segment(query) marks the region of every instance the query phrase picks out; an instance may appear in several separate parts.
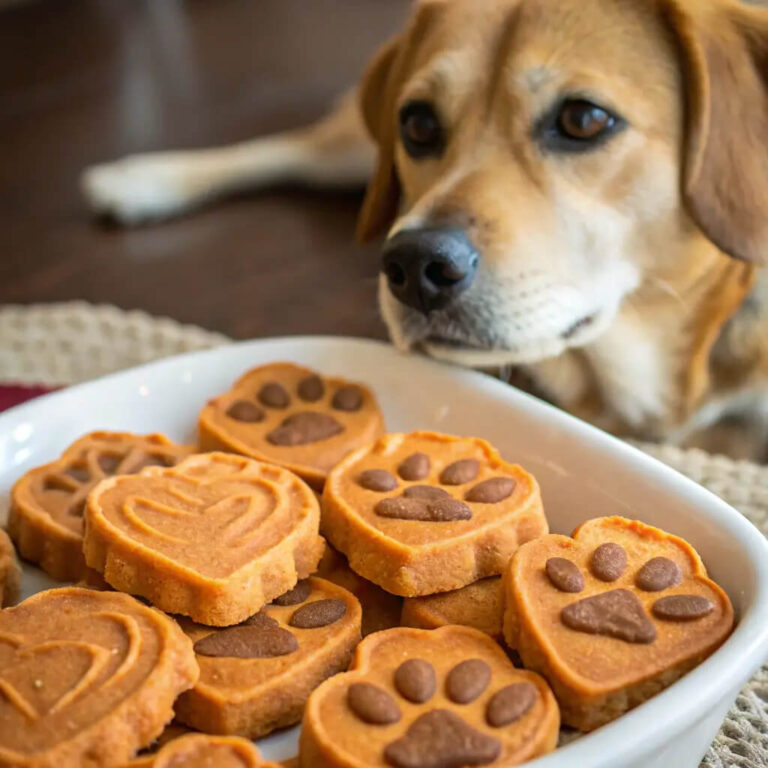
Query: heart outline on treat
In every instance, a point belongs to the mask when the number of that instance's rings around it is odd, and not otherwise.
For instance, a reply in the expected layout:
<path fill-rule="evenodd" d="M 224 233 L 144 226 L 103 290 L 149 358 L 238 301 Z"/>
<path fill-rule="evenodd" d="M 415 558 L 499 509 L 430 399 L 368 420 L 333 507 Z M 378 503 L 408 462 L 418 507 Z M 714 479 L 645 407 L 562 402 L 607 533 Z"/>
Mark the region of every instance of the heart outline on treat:
<path fill-rule="evenodd" d="M 503 591 L 505 596 L 504 635 L 507 642 L 519 652 L 526 667 L 537 670 L 549 680 L 561 706 L 564 722 L 586 732 L 611 720 L 666 687 L 714 652 L 727 638 L 733 628 L 733 608 L 725 592 L 709 578 L 701 558 L 686 541 L 651 526 L 617 516 L 589 520 L 577 528 L 571 537 L 552 534 L 524 545 L 512 559 L 504 575 Z M 574 592 L 556 584 L 558 569 L 548 567 L 548 561 L 562 558 L 573 564 L 581 575 L 582 587 Z M 677 601 L 672 608 L 699 607 L 697 617 L 677 617 L 674 610 L 656 611 L 653 606 L 671 596 L 698 597 L 709 602 L 709 610 L 701 612 L 701 601 Z M 606 567 L 605 551 L 594 554 L 608 543 L 619 545 L 627 558 L 614 551 L 612 568 Z"/>
<path fill-rule="evenodd" d="M 104 575 L 105 580 L 118 590 L 141 595 L 166 612 L 185 615 L 211 626 L 229 626 L 240 622 L 315 570 L 325 544 L 319 535 L 319 507 L 316 494 L 289 470 L 233 454 L 196 454 L 172 468 L 148 468 L 138 475 L 120 476 L 102 481 L 88 497 L 84 550 L 88 564 Z M 163 579 L 151 578 L 158 569 L 162 569 Z"/>
<path fill-rule="evenodd" d="M 173 700 L 196 680 L 198 672 L 191 646 L 172 619 L 124 594 L 71 587 L 43 591 L 0 613 L 0 763 L 4 765 L 77 765 L 90 761 L 96 764 L 121 764 L 154 738 L 171 715 Z"/>
<path fill-rule="evenodd" d="M 41 654 L 64 652 L 73 648 L 84 652 L 90 656 L 90 663 L 77 682 L 58 696 L 42 711 L 27 700 L 18 688 L 4 676 L 0 668 L 0 693 L 31 720 L 37 720 L 48 715 L 53 715 L 84 694 L 94 684 L 112 656 L 112 652 L 101 646 L 85 641 L 46 641 L 29 645 L 24 643 L 24 638 L 6 634 L 0 634 L 0 644 L 4 643 L 15 647 L 16 663 L 10 662 L 14 672 L 24 668 L 17 662 L 23 657 L 31 657 Z M 122 663 L 108 678 L 100 683 L 99 687 L 104 688 L 120 678 L 124 672 L 135 660 L 138 655 L 140 643 L 138 626 L 133 618 L 110 612 L 100 612 L 93 615 L 93 619 L 102 618 L 110 619 L 123 626 L 128 638 L 128 648 Z"/>
<path fill-rule="evenodd" d="M 355 768 L 384 765 L 400 768 L 471 765 L 512 766 L 553 750 L 559 729 L 559 713 L 553 696 L 543 677 L 514 667 L 500 646 L 479 630 L 454 625 L 433 630 L 398 627 L 367 636 L 358 647 L 349 671 L 328 680 L 313 692 L 307 705 L 300 740 L 301 765 Z M 433 737 L 428 744 L 424 741 L 425 733 Z M 518 694 L 530 694 L 524 702 Z M 455 762 L 460 749 L 462 762 Z M 510 698 L 518 703 L 516 710 Z"/>

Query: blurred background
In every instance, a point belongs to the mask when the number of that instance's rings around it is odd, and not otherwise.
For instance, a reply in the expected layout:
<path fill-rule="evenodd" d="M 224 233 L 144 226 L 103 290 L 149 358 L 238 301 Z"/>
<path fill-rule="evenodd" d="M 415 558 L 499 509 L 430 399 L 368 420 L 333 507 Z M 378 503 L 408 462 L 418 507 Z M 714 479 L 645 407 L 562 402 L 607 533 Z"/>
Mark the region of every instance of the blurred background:
<path fill-rule="evenodd" d="M 400 27 L 409 7 L 409 0 L 49 0 L 0 2 L 0 305 L 80 299 L 165 315 L 237 338 L 310 332 L 386 337 L 374 303 L 378 248 L 358 246 L 354 240 L 354 225 L 361 194 L 281 190 L 221 202 L 185 218 L 132 230 L 92 221 L 77 186 L 83 167 L 139 151 L 213 146 L 300 125 L 318 118 L 358 77 L 377 46 Z"/>

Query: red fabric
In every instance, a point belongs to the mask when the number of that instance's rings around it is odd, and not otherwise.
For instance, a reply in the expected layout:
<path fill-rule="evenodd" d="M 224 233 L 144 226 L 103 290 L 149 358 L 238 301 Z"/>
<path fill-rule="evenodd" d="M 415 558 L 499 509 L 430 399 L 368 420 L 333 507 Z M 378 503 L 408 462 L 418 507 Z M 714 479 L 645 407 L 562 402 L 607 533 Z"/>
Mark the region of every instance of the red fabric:
<path fill-rule="evenodd" d="M 52 391 L 55 389 L 38 386 L 0 386 L 0 412 L 1 412 L 21 403 Z"/>

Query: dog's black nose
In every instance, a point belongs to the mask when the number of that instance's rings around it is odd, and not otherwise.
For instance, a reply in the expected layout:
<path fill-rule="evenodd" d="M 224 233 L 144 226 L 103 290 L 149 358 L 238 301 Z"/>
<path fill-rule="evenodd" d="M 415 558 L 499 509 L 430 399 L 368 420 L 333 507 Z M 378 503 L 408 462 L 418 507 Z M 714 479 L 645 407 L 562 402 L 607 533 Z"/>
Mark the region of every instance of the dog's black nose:
<path fill-rule="evenodd" d="M 401 231 L 387 241 L 383 249 L 382 270 L 386 276 L 390 290 L 399 301 L 426 314 L 434 310 L 444 308 L 471 285 L 477 270 L 479 258 L 478 254 L 464 231 L 459 229 L 422 229 Z"/>

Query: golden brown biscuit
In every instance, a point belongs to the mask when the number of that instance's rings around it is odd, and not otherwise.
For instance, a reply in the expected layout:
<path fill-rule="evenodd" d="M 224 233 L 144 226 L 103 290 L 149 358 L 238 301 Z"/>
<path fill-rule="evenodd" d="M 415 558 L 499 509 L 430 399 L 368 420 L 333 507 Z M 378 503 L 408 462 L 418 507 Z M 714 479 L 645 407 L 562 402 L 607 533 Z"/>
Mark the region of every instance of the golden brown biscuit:
<path fill-rule="evenodd" d="M 390 594 L 371 582 L 352 571 L 345 557 L 327 543 L 317 571 L 316 575 L 341 586 L 353 593 L 358 599 L 362 608 L 362 637 L 375 632 L 399 626 L 403 601 L 400 597 Z"/>
<path fill-rule="evenodd" d="M 457 589 L 501 571 L 519 544 L 548 532 L 537 481 L 520 467 L 504 462 L 493 447 L 478 438 L 460 438 L 429 432 L 416 432 L 409 434 L 390 434 L 347 457 L 330 473 L 323 495 L 322 530 L 330 542 L 348 557 L 352 569 L 389 592 L 408 597 Z"/>
<path fill-rule="evenodd" d="M 148 466 L 172 466 L 193 452 L 192 447 L 177 445 L 161 434 L 137 435 L 128 433 L 99 431 L 87 434 L 69 446 L 57 460 L 28 472 L 19 479 L 12 490 L 8 529 L 23 559 L 36 563 L 53 578 L 64 581 L 77 581 L 85 576 L 86 566 L 82 551 L 83 515 L 87 495 L 98 482 L 111 475 L 135 473 Z"/>
<path fill-rule="evenodd" d="M 220 450 L 231 451 L 288 468 L 314 487 L 321 489 L 329 470 L 350 452 L 372 441 L 384 431 L 383 418 L 374 395 L 366 386 L 335 378 L 322 378 L 314 371 L 289 363 L 276 363 L 255 368 L 243 375 L 228 392 L 210 401 L 201 411 L 199 419 L 200 444 L 206 450 Z"/>
<path fill-rule="evenodd" d="M 588 521 L 575 530 L 573 537 L 550 535 L 522 546 L 505 572 L 505 607 L 504 632 L 507 642 L 519 652 L 525 666 L 540 672 L 549 680 L 560 705 L 564 723 L 586 732 L 610 721 L 659 692 L 713 653 L 727 638 L 733 627 L 733 610 L 729 599 L 719 586 L 707 578 L 706 570 L 696 551 L 684 540 L 642 523 L 619 517 L 606 517 Z"/>
<path fill-rule="evenodd" d="M 403 626 L 417 627 L 431 629 L 453 624 L 472 627 L 481 631 L 498 641 L 503 639 L 502 625 L 503 615 L 501 577 L 489 577 L 454 591 L 428 596 L 404 599 L 401 622 Z"/>
<path fill-rule="evenodd" d="M 173 715 L 172 705 L 178 694 L 194 685 L 199 673 L 191 643 L 172 619 L 124 594 L 67 587 L 38 593 L 16 606 L 0 613 L 0 766 L 18 768 L 74 768 L 116 765 L 127 761 L 137 749 L 153 741 Z"/>
<path fill-rule="evenodd" d="M 179 721 L 194 728 L 221 734 L 235 734 L 252 738 L 259 738 L 279 728 L 300 722 L 308 696 L 325 678 L 347 669 L 354 649 L 360 641 L 361 610 L 357 599 L 346 590 L 325 580 L 313 577 L 300 582 L 290 591 L 238 626 L 222 629 L 213 629 L 181 619 L 181 627 L 193 641 L 201 672 L 200 679 L 194 688 L 181 696 L 176 704 L 176 716 Z"/>
<path fill-rule="evenodd" d="M 138 758 L 130 762 L 125 768 L 278 768 L 277 764 L 263 760 L 255 746 L 248 740 L 237 737 L 218 736 L 203 734 L 188 734 L 176 739 L 162 747 L 157 753 Z"/>
<path fill-rule="evenodd" d="M 225 626 L 241 622 L 315 570 L 325 544 L 318 534 L 319 508 L 315 495 L 305 483 L 285 469 L 231 454 L 196 454 L 173 468 L 149 468 L 136 475 L 109 478 L 98 485 L 88 497 L 84 549 L 88 565 L 103 574 L 106 581 L 118 590 L 143 596 L 168 613 L 183 614 L 208 625 Z"/>
<path fill-rule="evenodd" d="M 560 717 L 555 700 L 545 681 L 535 673 L 515 669 L 501 648 L 486 635 L 472 628 L 452 626 L 434 630 L 396 628 L 369 636 L 358 647 L 351 670 L 326 681 L 310 697 L 304 717 L 300 742 L 299 765 L 303 768 L 455 768 L 462 766 L 512 766 L 552 750 L 556 744 Z"/>
<path fill-rule="evenodd" d="M 4 607 L 13 604 L 18 600 L 21 583 L 21 572 L 11 540 L 5 532 L 0 529 L 0 606 Z"/>

